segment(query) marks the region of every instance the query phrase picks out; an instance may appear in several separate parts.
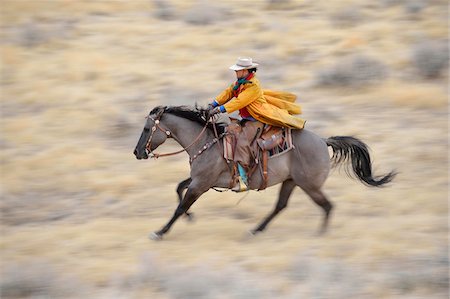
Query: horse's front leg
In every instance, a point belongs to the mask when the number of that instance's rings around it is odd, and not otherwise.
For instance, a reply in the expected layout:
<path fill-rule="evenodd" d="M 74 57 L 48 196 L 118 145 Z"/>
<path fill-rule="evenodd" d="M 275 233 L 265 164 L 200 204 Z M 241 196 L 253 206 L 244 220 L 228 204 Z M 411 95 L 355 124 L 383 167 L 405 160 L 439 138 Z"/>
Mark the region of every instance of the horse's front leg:
<path fill-rule="evenodd" d="M 202 194 L 208 190 L 208 188 L 204 191 L 191 183 L 184 197 L 176 209 L 173 216 L 170 220 L 161 230 L 157 232 L 151 233 L 149 237 L 154 240 L 160 240 L 164 234 L 168 232 L 177 219 L 184 213 L 188 211 L 191 206 Z"/>
<path fill-rule="evenodd" d="M 189 177 L 178 184 L 176 191 L 178 196 L 178 201 L 180 204 L 183 198 L 183 194 L 184 190 L 188 188 L 189 185 L 192 181 L 193 180 Z M 192 221 L 193 219 L 193 214 L 186 211 L 185 214 L 189 221 Z"/>

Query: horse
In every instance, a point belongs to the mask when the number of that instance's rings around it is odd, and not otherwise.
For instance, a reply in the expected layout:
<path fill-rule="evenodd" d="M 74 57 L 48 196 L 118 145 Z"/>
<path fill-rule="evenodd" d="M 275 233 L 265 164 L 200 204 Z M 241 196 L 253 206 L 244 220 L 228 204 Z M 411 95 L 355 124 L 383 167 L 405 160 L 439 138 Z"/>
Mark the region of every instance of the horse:
<path fill-rule="evenodd" d="M 134 151 L 136 158 L 140 160 L 152 157 L 156 158 L 167 155 L 172 155 L 186 151 L 190 160 L 190 177 L 180 182 L 177 188 L 179 203 L 168 223 L 159 230 L 150 234 L 149 238 L 160 241 L 182 214 L 190 215 L 188 210 L 201 195 L 211 189 L 222 188 L 229 189 L 232 176 L 229 165 L 223 156 L 223 149 L 220 145 L 220 139 L 226 134 L 223 127 L 209 119 L 207 109 L 184 106 L 158 106 L 151 110 L 147 117 L 146 122 Z M 257 227 L 249 232 L 253 235 L 263 232 L 275 216 L 286 207 L 290 196 L 297 185 L 325 212 L 319 233 L 323 234 L 327 230 L 329 219 L 333 206 L 321 189 L 329 174 L 331 168 L 341 165 L 347 165 L 347 173 L 368 187 L 381 187 L 391 182 L 396 174 L 395 170 L 380 176 L 373 176 L 371 160 L 367 145 L 357 138 L 349 136 L 334 136 L 325 139 L 306 129 L 292 129 L 292 136 L 294 148 L 284 154 L 269 158 L 268 164 L 269 175 L 267 182 L 267 187 L 281 184 L 278 199 L 274 209 L 269 213 Z M 165 154 L 158 154 L 153 151 L 164 143 L 170 137 L 181 145 L 182 149 L 176 152 Z M 255 172 L 249 180 L 249 190 L 258 190 L 264 178 L 260 172 Z M 331 147 L 333 153 L 331 158 L 327 147 Z"/>

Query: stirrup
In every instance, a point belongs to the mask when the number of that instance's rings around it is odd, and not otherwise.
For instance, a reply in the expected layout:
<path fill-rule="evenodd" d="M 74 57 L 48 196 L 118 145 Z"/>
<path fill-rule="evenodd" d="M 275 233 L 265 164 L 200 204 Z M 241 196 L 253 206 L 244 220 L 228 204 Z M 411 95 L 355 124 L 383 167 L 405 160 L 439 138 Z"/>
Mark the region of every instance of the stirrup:
<path fill-rule="evenodd" d="M 243 179 L 242 179 L 240 175 L 238 178 L 238 182 L 236 184 L 231 190 L 237 192 L 243 192 L 248 190 L 248 186 L 245 183 Z"/>

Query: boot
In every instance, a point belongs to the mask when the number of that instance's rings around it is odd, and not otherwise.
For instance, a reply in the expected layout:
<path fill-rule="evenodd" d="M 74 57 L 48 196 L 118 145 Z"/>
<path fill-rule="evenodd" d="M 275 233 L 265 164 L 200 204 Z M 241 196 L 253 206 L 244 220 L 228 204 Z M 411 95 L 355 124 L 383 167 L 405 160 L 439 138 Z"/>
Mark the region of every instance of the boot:
<path fill-rule="evenodd" d="M 237 192 L 241 192 L 246 191 L 248 190 L 248 186 L 246 185 L 240 175 L 238 178 L 238 180 L 235 185 L 231 190 Z"/>
<path fill-rule="evenodd" d="M 244 168 L 238 163 L 238 169 L 239 173 L 238 180 L 236 184 L 231 190 L 236 192 L 240 192 L 247 191 L 248 189 L 248 182 L 246 173 Z"/>

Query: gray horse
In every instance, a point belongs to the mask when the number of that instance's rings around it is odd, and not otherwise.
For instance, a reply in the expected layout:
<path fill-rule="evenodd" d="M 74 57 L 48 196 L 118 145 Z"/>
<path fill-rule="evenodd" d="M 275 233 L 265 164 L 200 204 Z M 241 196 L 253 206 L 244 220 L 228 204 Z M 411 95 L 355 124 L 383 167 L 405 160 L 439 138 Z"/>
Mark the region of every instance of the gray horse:
<path fill-rule="evenodd" d="M 223 152 L 217 136 L 223 136 L 223 128 L 212 124 L 208 121 L 207 110 L 182 106 L 178 107 L 160 107 L 153 108 L 148 116 L 143 130 L 134 152 L 137 159 L 146 159 L 151 155 L 158 157 L 163 155 L 152 153 L 156 148 L 165 142 L 167 138 L 172 138 L 184 148 L 174 154 L 185 151 L 189 154 L 191 167 L 190 177 L 179 184 L 177 190 L 180 201 L 171 219 L 161 230 L 150 234 L 150 238 L 159 240 L 168 232 L 176 220 L 183 214 L 189 215 L 188 211 L 192 204 L 204 193 L 213 188 L 229 188 L 231 179 L 230 166 L 223 157 Z M 364 184 L 368 186 L 378 187 L 390 182 L 397 173 L 391 172 L 386 175 L 377 177 L 373 176 L 370 156 L 366 145 L 358 139 L 347 136 L 338 136 L 324 139 L 305 129 L 292 131 L 292 137 L 295 148 L 280 156 L 269 159 L 268 166 L 269 173 L 267 187 L 282 183 L 279 193 L 278 201 L 274 209 L 251 233 L 255 234 L 263 231 L 272 219 L 287 206 L 288 200 L 294 188 L 298 186 L 309 195 L 312 200 L 324 210 L 324 218 L 320 232 L 325 232 L 327 227 L 332 205 L 324 194 L 321 189 L 330 172 L 330 168 L 347 161 L 351 161 L 351 165 L 354 176 Z M 249 182 L 249 188 L 256 191 L 261 185 L 263 178 L 259 172 L 255 172 Z M 333 149 L 333 155 L 330 160 L 328 145 Z M 187 188 L 186 194 L 182 197 L 183 191 Z"/>

